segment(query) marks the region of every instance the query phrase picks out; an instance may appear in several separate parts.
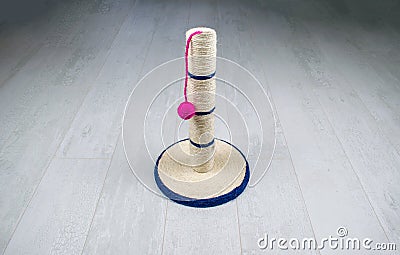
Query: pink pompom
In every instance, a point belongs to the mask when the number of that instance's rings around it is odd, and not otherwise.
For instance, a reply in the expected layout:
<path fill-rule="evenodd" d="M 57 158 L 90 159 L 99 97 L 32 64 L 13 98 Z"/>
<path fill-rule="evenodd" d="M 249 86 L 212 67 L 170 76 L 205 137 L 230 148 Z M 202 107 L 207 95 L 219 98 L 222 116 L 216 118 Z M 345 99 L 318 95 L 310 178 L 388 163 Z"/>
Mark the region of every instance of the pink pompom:
<path fill-rule="evenodd" d="M 182 119 L 187 120 L 191 118 L 195 115 L 195 107 L 192 103 L 185 101 L 180 104 L 177 110 L 178 114 Z"/>

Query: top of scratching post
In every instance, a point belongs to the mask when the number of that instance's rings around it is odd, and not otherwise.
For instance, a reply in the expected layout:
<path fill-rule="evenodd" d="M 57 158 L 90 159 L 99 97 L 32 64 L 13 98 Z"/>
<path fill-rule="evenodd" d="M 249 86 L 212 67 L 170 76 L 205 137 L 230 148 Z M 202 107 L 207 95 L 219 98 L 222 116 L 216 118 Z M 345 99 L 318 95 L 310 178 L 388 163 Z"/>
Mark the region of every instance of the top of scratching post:
<path fill-rule="evenodd" d="M 216 56 L 215 55 L 216 51 L 216 39 L 217 37 L 216 32 L 214 29 L 206 27 L 195 27 L 197 28 L 192 28 L 186 31 L 186 38 L 187 38 L 192 34 L 197 31 L 201 31 L 203 33 L 197 35 L 193 37 L 191 41 L 192 45 L 191 49 L 197 49 L 198 50 L 202 48 L 211 48 L 212 50 L 212 55 Z M 209 51 L 203 52 L 200 50 L 201 51 L 197 51 L 195 55 L 199 54 L 200 55 L 205 54 L 209 54 L 210 52 Z M 192 56 L 193 54 L 195 52 L 192 52 Z"/>
<path fill-rule="evenodd" d="M 209 35 L 207 36 L 211 35 L 216 37 L 216 31 L 214 29 L 206 27 L 194 27 L 196 28 L 192 28 L 186 31 L 186 35 L 187 37 L 191 34 L 197 31 L 201 31 L 203 33 L 198 35 L 198 36 L 203 35 L 203 36 L 205 35 Z"/>

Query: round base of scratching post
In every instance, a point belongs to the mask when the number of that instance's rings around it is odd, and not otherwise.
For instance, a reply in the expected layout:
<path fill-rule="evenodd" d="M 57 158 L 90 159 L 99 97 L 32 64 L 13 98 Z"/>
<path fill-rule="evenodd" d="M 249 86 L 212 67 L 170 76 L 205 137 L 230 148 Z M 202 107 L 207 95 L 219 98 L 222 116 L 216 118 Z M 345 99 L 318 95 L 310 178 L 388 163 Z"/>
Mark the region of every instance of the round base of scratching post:
<path fill-rule="evenodd" d="M 193 207 L 211 207 L 223 204 L 238 197 L 244 190 L 248 183 L 250 175 L 249 166 L 245 157 L 241 151 L 233 145 L 223 140 L 215 139 L 215 151 L 213 159 L 214 163 L 212 169 L 205 173 L 201 173 L 194 170 L 194 166 L 190 164 L 190 145 L 189 139 L 184 139 L 173 144 L 163 151 L 157 160 L 154 171 L 154 175 L 156 183 L 159 188 L 169 199 L 180 204 Z"/>

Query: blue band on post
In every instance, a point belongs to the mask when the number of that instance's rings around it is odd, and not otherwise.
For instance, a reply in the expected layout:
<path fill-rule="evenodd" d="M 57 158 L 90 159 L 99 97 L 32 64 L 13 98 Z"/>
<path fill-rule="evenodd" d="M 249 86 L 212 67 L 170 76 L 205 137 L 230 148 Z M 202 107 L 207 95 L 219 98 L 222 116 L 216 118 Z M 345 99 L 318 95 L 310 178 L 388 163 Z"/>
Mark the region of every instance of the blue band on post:
<path fill-rule="evenodd" d="M 196 143 L 189 139 L 191 144 L 196 147 L 201 148 L 205 148 L 210 146 L 214 144 L 214 138 L 213 140 L 206 144 L 200 144 Z"/>
<path fill-rule="evenodd" d="M 189 72 L 188 73 L 189 77 L 193 79 L 200 80 L 206 80 L 210 79 L 215 76 L 216 72 L 213 73 L 209 75 L 201 76 L 194 75 Z"/>
<path fill-rule="evenodd" d="M 211 114 L 213 111 L 214 113 L 215 107 L 213 107 L 210 111 L 204 112 L 195 112 L 195 115 L 199 116 Z"/>

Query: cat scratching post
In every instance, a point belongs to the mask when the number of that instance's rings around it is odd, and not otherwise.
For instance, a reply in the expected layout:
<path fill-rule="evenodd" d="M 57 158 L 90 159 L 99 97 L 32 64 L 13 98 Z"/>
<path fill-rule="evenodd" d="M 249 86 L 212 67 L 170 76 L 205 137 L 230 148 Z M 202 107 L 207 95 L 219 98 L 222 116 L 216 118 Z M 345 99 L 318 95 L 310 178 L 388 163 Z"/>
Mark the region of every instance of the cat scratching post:
<path fill-rule="evenodd" d="M 196 155 L 197 163 L 198 167 L 193 168 L 196 171 L 202 173 L 210 171 L 214 164 L 215 141 L 214 140 L 214 119 L 216 83 L 215 77 L 216 61 L 216 34 L 214 30 L 205 28 L 201 29 L 192 29 L 186 32 L 186 39 L 197 30 L 203 32 L 191 39 L 191 46 L 188 53 L 188 75 L 190 78 L 188 81 L 188 100 L 194 104 L 197 113 L 189 120 L 189 137 L 191 153 Z"/>
<path fill-rule="evenodd" d="M 170 146 L 162 152 L 157 160 L 154 172 L 156 182 L 161 191 L 172 200 L 178 203 L 195 207 L 207 207 L 219 205 L 236 198 L 245 188 L 249 179 L 249 169 L 248 164 L 244 156 L 238 149 L 228 142 L 214 138 L 214 121 L 216 82 L 215 76 L 216 72 L 216 33 L 213 29 L 200 27 L 191 29 L 186 33 L 187 45 L 187 84 L 187 92 L 185 87 L 185 104 L 190 104 L 188 109 L 178 109 L 179 115 L 185 119 L 189 119 L 189 137 Z"/>

